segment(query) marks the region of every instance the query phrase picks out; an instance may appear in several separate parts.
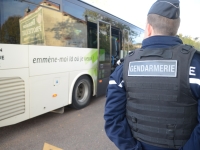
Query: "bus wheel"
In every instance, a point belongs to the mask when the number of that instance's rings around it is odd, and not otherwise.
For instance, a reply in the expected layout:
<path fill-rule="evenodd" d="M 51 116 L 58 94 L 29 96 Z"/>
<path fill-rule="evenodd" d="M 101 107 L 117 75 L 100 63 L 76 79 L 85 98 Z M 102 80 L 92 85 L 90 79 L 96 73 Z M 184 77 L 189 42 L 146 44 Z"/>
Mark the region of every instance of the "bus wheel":
<path fill-rule="evenodd" d="M 92 92 L 90 91 L 92 91 L 91 86 L 91 82 L 89 78 L 90 77 L 84 76 L 83 76 L 79 78 L 76 82 L 73 89 L 72 101 L 72 105 L 71 106 L 76 109 L 80 109 L 88 105 L 90 101 Z"/>

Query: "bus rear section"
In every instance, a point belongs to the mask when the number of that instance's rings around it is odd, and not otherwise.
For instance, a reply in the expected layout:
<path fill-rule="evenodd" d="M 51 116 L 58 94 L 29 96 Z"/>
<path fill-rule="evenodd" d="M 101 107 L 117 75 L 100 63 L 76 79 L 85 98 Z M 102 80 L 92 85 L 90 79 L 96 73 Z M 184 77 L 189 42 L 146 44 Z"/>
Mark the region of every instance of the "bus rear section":
<path fill-rule="evenodd" d="M 0 58 L 1 56 L 0 63 L 0 127 L 8 125 L 19 122 L 20 121 L 29 118 L 29 85 L 28 52 L 28 47 L 27 45 L 19 46 L 15 46 L 4 44 L 0 44 Z"/>

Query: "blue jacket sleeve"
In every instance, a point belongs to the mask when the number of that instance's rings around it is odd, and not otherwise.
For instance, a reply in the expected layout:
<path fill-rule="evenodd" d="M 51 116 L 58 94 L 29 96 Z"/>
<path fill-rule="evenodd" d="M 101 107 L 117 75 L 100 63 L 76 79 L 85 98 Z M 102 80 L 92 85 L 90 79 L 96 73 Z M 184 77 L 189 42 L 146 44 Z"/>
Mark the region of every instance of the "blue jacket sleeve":
<path fill-rule="evenodd" d="M 198 123 L 194 130 L 193 131 L 190 138 L 186 143 L 180 150 L 200 150 L 200 54 L 198 54 L 196 53 L 193 58 L 191 64 L 190 70 L 189 71 L 189 75 L 190 73 L 189 79 L 191 90 L 194 96 L 197 98 L 198 102 Z"/>
<path fill-rule="evenodd" d="M 118 66 L 110 77 L 109 86 L 108 84 L 107 93 L 107 98 L 105 106 L 105 111 L 104 115 L 105 123 L 105 130 L 107 135 L 112 142 L 121 150 L 138 150 L 139 141 L 138 143 L 133 137 L 127 121 L 126 118 L 126 93 L 125 89 L 123 85 L 122 73 L 122 69 L 123 65 L 119 65 L 121 66 Z"/>

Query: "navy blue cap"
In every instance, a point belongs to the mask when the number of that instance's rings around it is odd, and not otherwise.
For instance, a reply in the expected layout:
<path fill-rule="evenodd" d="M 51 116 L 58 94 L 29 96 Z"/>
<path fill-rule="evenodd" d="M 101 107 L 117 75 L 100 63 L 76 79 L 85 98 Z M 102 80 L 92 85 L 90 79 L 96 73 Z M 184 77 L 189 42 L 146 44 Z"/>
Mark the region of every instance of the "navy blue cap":
<path fill-rule="evenodd" d="M 180 13 L 179 0 L 157 0 L 151 7 L 148 13 L 149 14 L 156 14 L 161 16 L 166 17 L 170 19 L 176 19 L 180 17 Z"/>

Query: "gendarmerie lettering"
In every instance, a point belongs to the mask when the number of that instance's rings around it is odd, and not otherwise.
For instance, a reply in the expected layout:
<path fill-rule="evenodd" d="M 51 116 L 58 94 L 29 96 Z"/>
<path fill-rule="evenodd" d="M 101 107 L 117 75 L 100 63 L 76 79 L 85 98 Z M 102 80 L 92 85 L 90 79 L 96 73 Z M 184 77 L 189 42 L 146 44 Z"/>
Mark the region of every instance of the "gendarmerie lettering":
<path fill-rule="evenodd" d="M 131 65 L 129 69 L 130 72 L 175 72 L 175 67 L 177 66 L 173 65 Z"/>

